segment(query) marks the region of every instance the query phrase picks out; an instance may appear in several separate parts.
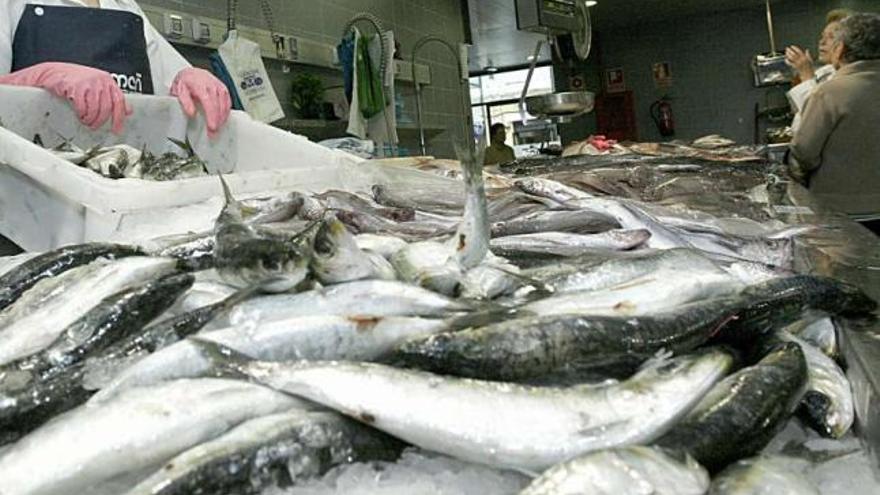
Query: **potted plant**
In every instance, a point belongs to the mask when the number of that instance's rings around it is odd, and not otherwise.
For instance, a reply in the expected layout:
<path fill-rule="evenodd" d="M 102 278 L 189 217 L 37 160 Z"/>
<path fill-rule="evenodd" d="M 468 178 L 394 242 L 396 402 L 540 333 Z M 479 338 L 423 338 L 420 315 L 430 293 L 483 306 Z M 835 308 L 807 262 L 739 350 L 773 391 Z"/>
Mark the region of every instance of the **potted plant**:
<path fill-rule="evenodd" d="M 291 92 L 292 104 L 298 118 L 305 119 L 319 119 L 322 115 L 322 103 L 324 91 L 324 85 L 320 78 L 312 74 L 306 73 L 302 73 L 295 77 L 292 83 Z"/>

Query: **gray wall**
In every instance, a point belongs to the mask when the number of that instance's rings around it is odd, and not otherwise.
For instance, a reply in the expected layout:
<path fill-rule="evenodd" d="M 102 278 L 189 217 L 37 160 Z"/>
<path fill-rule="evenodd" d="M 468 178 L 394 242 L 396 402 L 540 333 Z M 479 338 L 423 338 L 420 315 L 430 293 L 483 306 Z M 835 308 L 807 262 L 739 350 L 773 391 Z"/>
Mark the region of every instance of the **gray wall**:
<path fill-rule="evenodd" d="M 752 55 L 770 51 L 763 2 L 756 2 L 752 9 L 686 17 L 668 21 L 631 26 L 597 34 L 600 41 L 599 64 L 601 68 L 624 67 L 627 87 L 634 91 L 640 141 L 657 141 L 661 139 L 649 114 L 649 105 L 668 91 L 654 88 L 651 69 L 653 62 L 670 62 L 674 82 L 668 93 L 673 99 L 672 105 L 676 126 L 676 138 L 695 138 L 705 134 L 718 133 L 744 143 L 752 143 L 754 130 L 754 105 L 778 102 L 784 97 L 781 90 L 753 88 L 749 63 Z M 828 10 L 841 7 L 875 11 L 880 10 L 877 0 L 786 0 L 773 3 L 777 43 L 782 46 L 793 44 L 809 47 L 815 56 L 818 37 Z M 599 89 L 598 84 L 590 89 Z"/>
<path fill-rule="evenodd" d="M 275 15 L 276 30 L 331 44 L 338 43 L 346 22 L 357 12 L 369 12 L 378 16 L 388 29 L 392 29 L 400 42 L 403 57 L 409 61 L 414 44 L 424 35 L 437 35 L 454 44 L 464 41 L 464 23 L 460 0 L 269 0 Z M 419 62 L 431 66 L 432 84 L 423 88 L 423 100 L 426 125 L 454 130 L 461 127 L 461 92 L 457 77 L 457 63 L 447 51 L 436 45 L 429 45 L 420 51 Z M 318 74 L 329 87 L 342 84 L 341 72 L 295 64 L 291 73 L 284 73 L 279 62 L 265 61 L 275 88 L 287 114 L 291 116 L 289 84 L 298 70 Z M 222 19 L 226 18 L 226 0 L 143 0 L 148 4 L 158 7 Z M 265 28 L 258 0 L 240 0 L 238 22 L 244 25 Z M 430 139 L 429 151 L 438 156 L 452 157 L 452 132 L 444 132 Z M 416 110 L 413 84 L 397 81 L 397 91 L 404 96 L 404 115 L 414 122 Z M 209 51 L 192 47 L 181 47 L 180 50 L 193 64 L 206 67 Z M 418 147 L 416 133 L 410 130 L 401 132 L 402 145 L 416 153 Z"/>

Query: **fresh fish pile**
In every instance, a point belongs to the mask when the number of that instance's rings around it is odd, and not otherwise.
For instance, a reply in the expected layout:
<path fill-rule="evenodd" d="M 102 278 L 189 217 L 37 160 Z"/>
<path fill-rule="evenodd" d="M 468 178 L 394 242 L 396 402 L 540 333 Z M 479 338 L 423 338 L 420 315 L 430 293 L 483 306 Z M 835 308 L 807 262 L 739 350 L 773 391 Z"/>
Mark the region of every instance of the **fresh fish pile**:
<path fill-rule="evenodd" d="M 183 156 L 170 151 L 157 156 L 145 149 L 138 149 L 124 144 L 105 147 L 99 146 L 85 150 L 66 140 L 59 145 L 49 150 L 58 157 L 85 168 L 110 179 L 139 179 L 155 181 L 170 181 L 209 175 L 207 166 L 194 152 L 189 142 L 183 142 L 168 138 L 183 152 Z"/>
<path fill-rule="evenodd" d="M 792 475 L 758 455 L 793 417 L 825 437 L 843 438 L 852 428 L 856 400 L 838 358 L 837 327 L 876 312 L 877 304 L 856 287 L 832 278 L 796 272 L 794 242 L 823 226 L 785 223 L 765 202 L 778 183 L 771 168 L 706 161 L 691 156 L 563 158 L 555 168 L 515 165 L 532 176 L 486 175 L 473 151 L 460 151 L 461 166 L 418 164 L 436 175 L 399 174 L 361 193 L 334 190 L 237 199 L 221 177 L 225 201 L 212 230 L 149 240 L 140 245 L 86 244 L 0 261 L 0 495 L 95 493 L 141 495 L 306 493 L 320 479 L 341 479 L 346 465 L 373 476 L 417 447 L 432 456 L 517 472 L 507 489 L 530 495 L 581 493 L 759 493 L 754 486 L 809 493 Z M 170 158 L 154 172 L 127 149 L 81 152 L 68 145 L 64 152 L 107 176 L 179 177 Z M 713 137 L 695 144 L 701 156 L 714 154 L 723 141 Z"/>

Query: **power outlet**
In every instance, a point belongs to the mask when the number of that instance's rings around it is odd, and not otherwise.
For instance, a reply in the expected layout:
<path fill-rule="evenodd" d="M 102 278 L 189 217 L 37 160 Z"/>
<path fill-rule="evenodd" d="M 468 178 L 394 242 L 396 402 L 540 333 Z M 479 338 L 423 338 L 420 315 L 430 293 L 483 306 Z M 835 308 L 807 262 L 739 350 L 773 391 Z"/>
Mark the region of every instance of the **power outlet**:
<path fill-rule="evenodd" d="M 164 14 L 164 26 L 165 30 L 164 34 L 168 37 L 174 39 L 179 39 L 185 37 L 184 19 L 182 16 L 174 14 Z"/>
<path fill-rule="evenodd" d="M 212 42 L 212 31 L 210 23 L 201 19 L 194 18 L 192 22 L 193 38 L 196 43 L 207 44 Z"/>

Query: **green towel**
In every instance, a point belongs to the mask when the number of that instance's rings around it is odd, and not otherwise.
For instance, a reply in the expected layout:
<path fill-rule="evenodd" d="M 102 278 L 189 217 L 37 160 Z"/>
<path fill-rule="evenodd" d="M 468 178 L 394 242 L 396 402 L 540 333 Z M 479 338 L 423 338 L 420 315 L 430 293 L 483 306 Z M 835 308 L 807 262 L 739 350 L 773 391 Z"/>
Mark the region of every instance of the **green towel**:
<path fill-rule="evenodd" d="M 360 111 L 364 118 L 369 119 L 379 114 L 384 111 L 386 105 L 382 81 L 382 76 L 372 63 L 369 51 L 369 47 L 372 37 L 362 36 L 359 38 L 355 64 L 357 73 L 358 88 L 357 88 Z"/>

